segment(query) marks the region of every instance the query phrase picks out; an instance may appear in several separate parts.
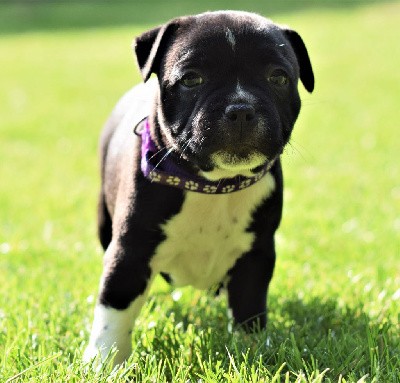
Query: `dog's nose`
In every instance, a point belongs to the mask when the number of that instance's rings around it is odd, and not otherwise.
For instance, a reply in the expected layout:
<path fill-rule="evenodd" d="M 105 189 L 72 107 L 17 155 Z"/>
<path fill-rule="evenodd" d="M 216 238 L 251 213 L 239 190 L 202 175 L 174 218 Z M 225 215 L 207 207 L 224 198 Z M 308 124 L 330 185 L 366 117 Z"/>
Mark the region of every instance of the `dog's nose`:
<path fill-rule="evenodd" d="M 255 111 L 254 107 L 248 104 L 234 104 L 226 107 L 225 112 L 226 117 L 230 120 L 230 121 L 235 122 L 245 123 L 251 121 L 255 118 Z"/>

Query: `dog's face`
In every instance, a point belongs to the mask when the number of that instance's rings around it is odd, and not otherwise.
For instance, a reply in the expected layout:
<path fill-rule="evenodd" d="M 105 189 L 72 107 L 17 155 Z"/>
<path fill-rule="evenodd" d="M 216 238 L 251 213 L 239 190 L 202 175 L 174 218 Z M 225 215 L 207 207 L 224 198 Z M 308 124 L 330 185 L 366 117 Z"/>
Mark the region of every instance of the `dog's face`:
<path fill-rule="evenodd" d="M 165 146 L 173 149 L 175 155 L 183 158 L 202 171 L 225 170 L 239 174 L 246 170 L 253 170 L 273 160 L 282 153 L 284 147 L 288 141 L 300 109 L 300 100 L 297 87 L 299 77 L 308 91 L 312 91 L 314 84 L 313 73 L 306 49 L 300 37 L 296 32 L 282 28 L 261 16 L 242 12 L 214 12 L 173 20 L 169 23 L 146 33 L 137 39 L 135 48 L 138 61 L 145 81 L 153 71 L 158 77 L 160 88 L 155 116 Z"/>

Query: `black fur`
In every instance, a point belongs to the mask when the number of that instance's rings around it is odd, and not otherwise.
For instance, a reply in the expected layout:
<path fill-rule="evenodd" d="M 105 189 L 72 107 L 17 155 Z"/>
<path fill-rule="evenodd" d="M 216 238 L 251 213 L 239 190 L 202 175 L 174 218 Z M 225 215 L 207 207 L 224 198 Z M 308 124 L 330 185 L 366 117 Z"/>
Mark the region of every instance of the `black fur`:
<path fill-rule="evenodd" d="M 149 98 L 132 93 L 124 98 L 114 111 L 103 132 L 101 142 L 102 172 L 102 186 L 99 203 L 99 235 L 102 246 L 106 249 L 104 270 L 99 300 L 100 304 L 120 310 L 126 309 L 147 287 L 151 273 L 150 262 L 157 248 L 166 238 L 162 226 L 180 213 L 188 192 L 155 183 L 144 177 L 140 169 L 140 138 L 132 134 L 133 126 L 145 116 L 149 116 L 152 137 L 160 150 L 158 154 L 160 160 L 170 148 L 170 158 L 196 175 L 218 169 L 213 155 L 220 150 L 238 161 L 245 161 L 251 151 L 259 152 L 253 171 L 265 165 L 265 161 L 275 161 L 270 171 L 276 188 L 255 207 L 247 232 L 254 233 L 254 241 L 250 250 L 239 257 L 227 274 L 229 281 L 227 285 L 229 303 L 236 323 L 246 325 L 246 328 L 264 327 L 266 322 L 266 296 L 275 265 L 274 235 L 281 220 L 283 197 L 283 179 L 279 157 L 288 141 L 300 110 L 300 100 L 297 88 L 298 78 L 310 93 L 314 87 L 314 78 L 308 53 L 300 36 L 295 32 L 252 14 L 223 12 L 180 18 L 145 33 L 135 40 L 135 51 L 139 67 L 145 82 L 153 72 L 158 76 L 158 85 Z M 194 88 L 183 85 L 183 78 L 193 72 L 202 79 Z M 125 116 L 133 109 L 137 110 L 126 127 Z M 162 273 L 168 281 L 171 277 Z"/>

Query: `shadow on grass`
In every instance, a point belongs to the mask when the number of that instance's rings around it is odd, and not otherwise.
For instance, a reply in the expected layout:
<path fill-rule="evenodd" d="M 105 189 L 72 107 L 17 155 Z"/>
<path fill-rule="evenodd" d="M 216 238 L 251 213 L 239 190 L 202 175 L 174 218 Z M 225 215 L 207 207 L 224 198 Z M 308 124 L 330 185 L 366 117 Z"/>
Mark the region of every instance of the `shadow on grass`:
<path fill-rule="evenodd" d="M 364 312 L 362 305 L 358 307 L 352 307 L 340 305 L 333 299 L 323 299 L 316 297 L 306 303 L 296 299 L 286 301 L 281 308 L 283 320 L 278 320 L 274 323 L 272 314 L 269 326 L 277 341 L 289 346 L 285 352 L 285 360 L 290 367 L 291 363 L 300 364 L 300 360 L 311 369 L 316 360 L 321 371 L 327 367 L 336 381 L 340 375 L 349 376 L 356 371 L 358 379 L 367 374 L 371 377 L 378 372 L 384 376 L 389 375 L 399 367 L 392 365 L 400 345 L 399 339 L 395 337 L 396 332 L 395 325 L 389 322 L 381 323 L 377 318 L 373 318 Z M 279 351 L 271 358 L 278 364 L 284 361 Z"/>
<path fill-rule="evenodd" d="M 144 26 L 155 25 L 177 16 L 187 14 L 193 14 L 209 10 L 228 9 L 236 9 L 257 12 L 267 16 L 283 13 L 296 12 L 313 8 L 318 9 L 346 9 L 358 7 L 373 3 L 375 1 L 355 0 L 351 1 L 345 0 L 315 0 L 289 1 L 273 0 L 269 1 L 251 0 L 244 2 L 240 0 L 206 0 L 202 1 L 174 0 L 149 0 L 145 1 L 139 0 L 117 0 L 113 1 L 101 0 L 73 0 L 67 1 L 33 0 L 3 0 L 0 4 L 0 34 L 40 31 L 126 26 Z"/>
<path fill-rule="evenodd" d="M 164 319 L 153 329 L 153 335 L 149 337 L 145 353 L 157 354 L 156 357 L 165 360 L 182 360 L 193 367 L 193 373 L 201 374 L 203 367 L 199 361 L 206 361 L 210 366 L 221 365 L 227 371 L 233 359 L 238 367 L 244 362 L 247 366 L 262 364 L 273 376 L 285 362 L 282 374 L 287 372 L 312 371 L 329 369 L 325 376 L 336 382 L 341 375 L 355 381 L 368 374 L 371 379 L 374 375 L 380 381 L 392 381 L 400 366 L 396 357 L 400 344 L 394 324 L 380 323 L 366 314 L 361 307 L 355 308 L 339 305 L 334 299 L 322 299 L 318 297 L 306 302 L 295 299 L 286 299 L 281 306 L 273 308 L 269 316 L 269 323 L 266 330 L 256 334 L 246 334 L 242 331 L 228 331 L 229 323 L 225 310 L 225 303 L 221 300 L 213 301 L 210 297 L 206 300 L 199 300 L 195 306 L 187 307 L 175 302 L 166 311 Z M 144 352 L 140 345 L 136 352 Z"/>

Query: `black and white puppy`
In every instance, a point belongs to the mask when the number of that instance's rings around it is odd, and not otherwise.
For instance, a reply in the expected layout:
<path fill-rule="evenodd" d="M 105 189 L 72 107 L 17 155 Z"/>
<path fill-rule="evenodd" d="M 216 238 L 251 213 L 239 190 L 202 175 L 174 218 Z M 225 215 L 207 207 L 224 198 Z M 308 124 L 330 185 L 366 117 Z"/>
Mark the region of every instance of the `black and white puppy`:
<path fill-rule="evenodd" d="M 100 353 L 103 359 L 114 346 L 118 350 L 114 362 L 119 364 L 130 356 L 132 325 L 144 302 L 154 277 L 159 273 L 177 286 L 191 285 L 200 289 L 223 285 L 227 291 L 229 304 L 235 323 L 250 329 L 264 327 L 266 323 L 266 295 L 275 264 L 274 234 L 281 220 L 283 187 L 280 157 L 289 139 L 301 105 L 297 87 L 299 78 L 309 93 L 314 89 L 314 76 L 306 48 L 301 38 L 295 31 L 277 25 L 259 15 L 243 12 L 222 11 L 177 18 L 136 38 L 134 46 L 138 64 L 145 83 L 133 88 L 118 103 L 104 129 L 101 140 L 102 182 L 99 205 L 99 237 L 105 250 L 104 267 L 90 340 L 83 357 L 88 361 Z M 148 79 L 153 72 L 158 79 Z"/>

